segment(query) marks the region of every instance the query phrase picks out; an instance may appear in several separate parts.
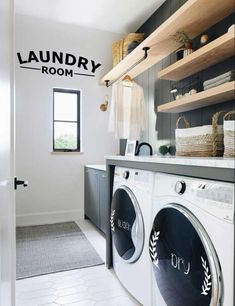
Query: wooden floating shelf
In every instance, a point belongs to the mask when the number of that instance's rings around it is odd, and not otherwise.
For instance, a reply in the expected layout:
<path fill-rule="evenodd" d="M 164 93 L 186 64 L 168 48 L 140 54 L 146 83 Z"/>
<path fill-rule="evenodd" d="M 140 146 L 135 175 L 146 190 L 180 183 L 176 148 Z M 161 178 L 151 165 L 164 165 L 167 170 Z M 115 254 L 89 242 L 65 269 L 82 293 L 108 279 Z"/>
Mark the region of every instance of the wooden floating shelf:
<path fill-rule="evenodd" d="M 234 10 L 234 0 L 188 0 L 185 4 L 178 9 L 175 13 L 162 24 L 137 47 L 100 80 L 103 85 L 107 79 L 111 82 L 119 78 L 126 70 L 135 65 L 144 55 L 143 48 L 146 47 L 150 47 L 147 58 L 127 73 L 133 78 L 137 76 L 176 50 L 180 45 L 173 40 L 172 35 L 174 35 L 176 31 L 186 31 L 192 39 L 193 38 L 205 31 L 213 25 L 231 14 Z"/>
<path fill-rule="evenodd" d="M 235 45 L 234 44 L 235 40 L 234 35 L 234 31 L 231 31 L 202 47 L 191 54 L 178 61 L 159 72 L 158 77 L 162 79 L 172 80 L 174 81 L 178 81 L 191 75 L 195 73 L 205 69 L 230 57 L 234 56 L 234 49 Z"/>
<path fill-rule="evenodd" d="M 211 105 L 228 101 L 234 99 L 235 87 L 235 80 L 204 91 L 186 97 L 167 103 L 158 106 L 157 110 L 158 112 L 173 113 L 177 113 L 184 112 Z"/>

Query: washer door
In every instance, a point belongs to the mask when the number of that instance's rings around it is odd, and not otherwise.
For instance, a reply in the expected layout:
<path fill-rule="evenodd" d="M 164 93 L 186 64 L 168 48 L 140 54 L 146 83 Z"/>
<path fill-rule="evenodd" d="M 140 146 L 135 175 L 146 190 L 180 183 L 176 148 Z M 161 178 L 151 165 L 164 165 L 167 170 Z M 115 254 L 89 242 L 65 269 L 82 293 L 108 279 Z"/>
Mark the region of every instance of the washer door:
<path fill-rule="evenodd" d="M 221 277 L 219 262 L 215 251 L 209 237 L 200 223 L 193 214 L 183 207 L 177 204 L 168 204 L 156 215 L 150 236 L 149 247 L 150 256 L 152 260 L 154 274 L 157 285 L 162 296 L 168 306 L 217 306 L 221 304 L 222 287 L 220 283 Z"/>
<path fill-rule="evenodd" d="M 120 186 L 115 192 L 112 199 L 111 210 L 111 217 L 110 219 L 112 235 L 114 245 L 119 255 L 125 262 L 132 263 L 136 261 L 140 256 L 142 252 L 144 243 L 144 226 L 142 214 L 136 198 L 131 190 L 125 186 Z"/>

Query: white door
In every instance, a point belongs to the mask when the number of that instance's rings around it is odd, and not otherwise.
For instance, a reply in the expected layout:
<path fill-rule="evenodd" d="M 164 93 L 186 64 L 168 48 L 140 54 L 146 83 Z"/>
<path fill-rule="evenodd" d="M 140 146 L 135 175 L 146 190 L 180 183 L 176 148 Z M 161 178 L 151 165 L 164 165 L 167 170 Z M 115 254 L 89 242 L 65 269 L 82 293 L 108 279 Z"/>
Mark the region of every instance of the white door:
<path fill-rule="evenodd" d="M 15 284 L 15 205 L 13 179 L 14 173 L 14 137 L 13 133 L 14 129 L 14 109 L 13 62 L 13 0 L 0 0 L 0 306 L 13 306 L 15 303 L 14 290 Z"/>

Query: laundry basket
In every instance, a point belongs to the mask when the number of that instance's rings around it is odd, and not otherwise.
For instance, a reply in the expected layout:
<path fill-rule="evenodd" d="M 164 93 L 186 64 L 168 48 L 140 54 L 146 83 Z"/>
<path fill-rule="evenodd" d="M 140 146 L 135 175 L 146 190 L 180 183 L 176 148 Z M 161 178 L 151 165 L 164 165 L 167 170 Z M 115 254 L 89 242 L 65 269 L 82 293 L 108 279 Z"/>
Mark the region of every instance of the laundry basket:
<path fill-rule="evenodd" d="M 223 142 L 223 126 L 218 124 L 219 116 L 225 111 L 221 111 L 214 114 L 212 118 L 212 125 L 207 125 L 196 127 L 191 128 L 189 123 L 184 116 L 179 117 L 176 123 L 175 137 L 176 139 L 176 155 L 179 156 L 205 157 L 218 156 L 223 156 L 224 147 Z M 179 123 L 183 120 L 185 128 L 179 128 Z"/>
<path fill-rule="evenodd" d="M 235 110 L 234 110 L 225 114 L 224 119 L 224 157 L 235 157 L 235 120 L 231 120 L 231 115 L 233 115 L 235 114 Z"/>

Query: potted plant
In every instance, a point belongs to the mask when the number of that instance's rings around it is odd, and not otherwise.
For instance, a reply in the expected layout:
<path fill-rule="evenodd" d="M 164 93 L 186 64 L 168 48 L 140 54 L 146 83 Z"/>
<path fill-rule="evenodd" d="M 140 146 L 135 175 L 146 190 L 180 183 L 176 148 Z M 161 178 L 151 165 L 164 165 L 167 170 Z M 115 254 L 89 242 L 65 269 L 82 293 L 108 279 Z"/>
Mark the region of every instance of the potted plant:
<path fill-rule="evenodd" d="M 183 46 L 176 51 L 177 60 L 181 59 L 183 58 L 184 50 L 188 49 L 192 49 L 192 41 L 186 32 L 182 31 L 177 31 L 173 36 L 174 40 L 182 45 Z"/>

